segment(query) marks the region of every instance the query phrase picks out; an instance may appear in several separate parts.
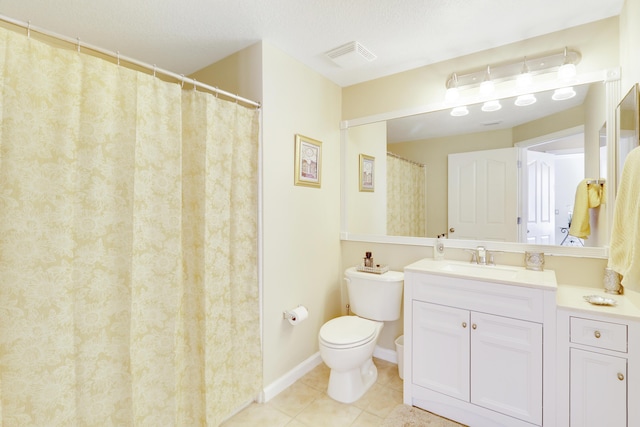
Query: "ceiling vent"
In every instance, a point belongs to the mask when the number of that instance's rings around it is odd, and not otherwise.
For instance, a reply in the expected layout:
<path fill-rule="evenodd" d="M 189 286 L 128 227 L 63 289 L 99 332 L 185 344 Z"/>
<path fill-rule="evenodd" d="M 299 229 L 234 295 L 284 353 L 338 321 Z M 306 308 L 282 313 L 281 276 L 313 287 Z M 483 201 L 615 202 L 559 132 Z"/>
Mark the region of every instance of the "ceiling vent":
<path fill-rule="evenodd" d="M 330 51 L 325 54 L 328 58 L 338 65 L 343 68 L 353 68 L 364 65 L 376 59 L 376 56 L 356 40 L 336 48 Z"/>

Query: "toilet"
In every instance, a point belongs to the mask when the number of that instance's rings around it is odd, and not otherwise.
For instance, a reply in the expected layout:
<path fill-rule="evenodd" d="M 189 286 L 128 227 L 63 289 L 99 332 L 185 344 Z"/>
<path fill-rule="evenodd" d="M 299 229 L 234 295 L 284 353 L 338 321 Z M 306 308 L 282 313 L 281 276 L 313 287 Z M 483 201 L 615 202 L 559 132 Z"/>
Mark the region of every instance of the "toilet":
<path fill-rule="evenodd" d="M 342 316 L 328 321 L 321 328 L 319 334 L 319 345 L 321 358 L 331 370 L 327 394 L 336 401 L 350 403 L 359 399 L 377 381 L 377 370 L 372 360 L 374 350 L 385 321 L 394 321 L 400 318 L 404 276 L 402 272 L 391 271 L 381 274 L 362 272 L 353 267 L 345 271 L 350 308 L 355 315 Z"/>

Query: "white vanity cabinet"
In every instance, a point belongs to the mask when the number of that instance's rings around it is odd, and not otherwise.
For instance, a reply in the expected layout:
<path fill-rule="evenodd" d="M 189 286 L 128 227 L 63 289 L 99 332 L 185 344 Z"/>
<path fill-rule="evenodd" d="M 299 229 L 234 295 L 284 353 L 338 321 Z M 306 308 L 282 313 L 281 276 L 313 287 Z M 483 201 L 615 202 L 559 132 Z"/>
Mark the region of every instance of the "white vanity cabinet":
<path fill-rule="evenodd" d="M 555 426 L 554 398 L 555 322 L 555 286 L 537 287 L 437 274 L 416 264 L 405 268 L 405 365 L 404 402 L 468 425 L 477 426 Z"/>
<path fill-rule="evenodd" d="M 613 427 L 640 426 L 640 411 L 636 403 L 640 397 L 640 368 L 638 358 L 640 354 L 640 326 L 634 317 L 621 316 L 620 313 L 634 307 L 623 296 L 614 297 L 620 301 L 619 307 L 592 307 L 580 300 L 583 295 L 588 295 L 589 289 L 583 289 L 581 293 L 575 289 L 567 288 L 558 297 L 559 301 L 571 301 L 566 306 L 562 305 L 558 307 L 558 397 L 559 401 L 558 424 L 573 427 Z"/>

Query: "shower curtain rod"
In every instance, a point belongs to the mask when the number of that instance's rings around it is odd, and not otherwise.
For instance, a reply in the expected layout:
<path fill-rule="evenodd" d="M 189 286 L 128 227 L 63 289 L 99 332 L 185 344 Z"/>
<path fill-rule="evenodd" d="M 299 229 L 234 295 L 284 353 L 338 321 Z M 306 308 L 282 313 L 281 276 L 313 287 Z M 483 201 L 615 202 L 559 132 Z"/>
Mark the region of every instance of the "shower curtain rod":
<path fill-rule="evenodd" d="M 396 154 L 391 152 L 387 152 L 387 155 L 393 157 L 421 167 L 425 167 L 425 164 L 420 163 L 406 158 L 400 156 Z"/>
<path fill-rule="evenodd" d="M 153 72 L 154 76 L 159 73 L 177 80 L 184 84 L 192 85 L 212 92 L 232 99 L 239 102 L 260 108 L 260 103 L 217 88 L 197 81 L 197 80 L 180 75 L 134 59 L 120 55 L 119 52 L 114 52 L 82 42 L 78 39 L 73 39 L 42 28 L 32 26 L 30 22 L 19 21 L 0 14 L 0 20 L 26 29 L 28 38 L 30 36 L 30 32 L 33 31 L 77 46 L 78 51 L 82 48 L 89 49 L 116 59 L 120 66 L 120 61 L 124 61 Z"/>

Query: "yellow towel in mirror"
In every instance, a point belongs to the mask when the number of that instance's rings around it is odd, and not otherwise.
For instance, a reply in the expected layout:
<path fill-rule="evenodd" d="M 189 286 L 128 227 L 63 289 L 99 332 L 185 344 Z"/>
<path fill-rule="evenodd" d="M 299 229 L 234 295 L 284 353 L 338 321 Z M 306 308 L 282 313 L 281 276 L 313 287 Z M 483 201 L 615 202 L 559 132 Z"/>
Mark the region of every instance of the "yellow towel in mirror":
<path fill-rule="evenodd" d="M 584 179 L 577 186 L 572 218 L 570 227 L 569 234 L 576 237 L 586 239 L 590 235 L 589 208 L 594 208 L 599 206 L 604 203 L 605 197 L 604 183 L 589 183 L 598 180 L 592 179 Z"/>

